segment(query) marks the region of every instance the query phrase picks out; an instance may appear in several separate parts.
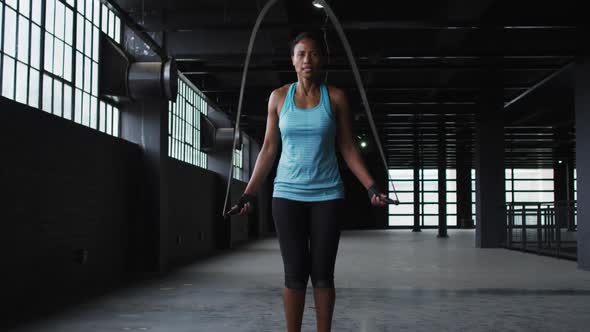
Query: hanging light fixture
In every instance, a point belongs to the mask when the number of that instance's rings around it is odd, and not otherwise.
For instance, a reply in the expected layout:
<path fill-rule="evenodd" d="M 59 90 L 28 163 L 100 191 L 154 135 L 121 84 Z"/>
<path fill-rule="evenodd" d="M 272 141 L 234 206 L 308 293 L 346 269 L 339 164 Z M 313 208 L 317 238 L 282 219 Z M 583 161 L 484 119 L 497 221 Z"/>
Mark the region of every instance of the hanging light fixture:
<path fill-rule="evenodd" d="M 317 8 L 321 8 L 325 7 L 323 5 L 323 0 L 313 0 L 312 4 Z"/>

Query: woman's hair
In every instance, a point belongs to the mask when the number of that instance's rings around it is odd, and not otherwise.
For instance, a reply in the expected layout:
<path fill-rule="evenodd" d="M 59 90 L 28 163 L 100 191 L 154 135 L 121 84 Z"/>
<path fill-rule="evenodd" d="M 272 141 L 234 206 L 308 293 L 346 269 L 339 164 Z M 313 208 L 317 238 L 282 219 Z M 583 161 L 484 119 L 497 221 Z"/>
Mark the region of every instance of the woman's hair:
<path fill-rule="evenodd" d="M 303 39 L 310 39 L 314 41 L 320 53 L 320 55 L 324 55 L 323 43 L 323 39 L 319 37 L 321 36 L 317 33 L 306 31 L 307 32 L 302 32 L 297 35 L 291 42 L 290 44 L 291 48 L 291 55 L 294 55 L 294 49 L 297 44 L 298 43 Z"/>

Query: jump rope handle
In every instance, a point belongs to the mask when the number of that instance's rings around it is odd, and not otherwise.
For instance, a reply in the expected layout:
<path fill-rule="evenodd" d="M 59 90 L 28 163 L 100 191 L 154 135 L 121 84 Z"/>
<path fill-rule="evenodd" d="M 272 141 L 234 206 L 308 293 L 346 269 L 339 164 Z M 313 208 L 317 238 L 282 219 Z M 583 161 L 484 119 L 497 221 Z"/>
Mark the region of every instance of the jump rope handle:
<path fill-rule="evenodd" d="M 224 217 L 237 214 L 241 209 L 241 207 L 238 207 L 240 206 L 236 204 L 228 211 L 224 213 Z"/>
<path fill-rule="evenodd" d="M 240 198 L 237 203 L 237 204 L 231 207 L 230 210 L 224 213 L 224 217 L 226 217 L 232 215 L 238 214 L 246 203 L 253 203 L 255 196 L 253 195 L 248 194 L 244 193 Z"/>
<path fill-rule="evenodd" d="M 240 198 L 236 204 L 230 208 L 230 210 L 224 213 L 224 217 L 238 214 L 246 203 L 253 202 L 256 196 L 244 193 Z M 381 200 L 382 200 L 389 204 L 399 205 L 399 200 L 395 200 L 388 197 L 384 198 L 380 198 L 381 192 L 375 184 L 368 189 L 368 193 L 370 200 L 375 194 Z"/>
<path fill-rule="evenodd" d="M 375 195 L 379 198 L 377 199 L 384 201 L 389 204 L 399 205 L 399 200 L 395 200 L 388 197 L 384 198 L 381 198 L 380 196 L 381 192 L 379 189 L 376 184 L 374 184 L 368 189 L 368 193 L 369 199 L 372 199 L 373 195 Z"/>
<path fill-rule="evenodd" d="M 383 200 L 389 204 L 399 205 L 399 200 L 394 200 L 390 198 L 386 197 L 385 199 L 381 199 Z"/>

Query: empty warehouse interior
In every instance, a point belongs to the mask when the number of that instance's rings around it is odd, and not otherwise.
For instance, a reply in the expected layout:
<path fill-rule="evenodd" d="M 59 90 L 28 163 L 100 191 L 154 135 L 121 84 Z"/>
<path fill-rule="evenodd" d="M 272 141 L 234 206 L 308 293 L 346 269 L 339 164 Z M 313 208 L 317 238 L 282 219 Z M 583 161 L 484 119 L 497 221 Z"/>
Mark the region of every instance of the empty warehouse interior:
<path fill-rule="evenodd" d="M 577 1 L 442 0 L 401 2 L 322 0 L 0 0 L 0 184 L 2 191 L 4 309 L 0 329 L 14 331 L 287 331 L 281 296 L 284 283 L 283 264 L 272 211 L 273 185 L 279 162 L 278 155 L 256 193 L 253 212 L 247 215 L 222 215 L 244 194 L 264 145 L 271 91 L 298 80 L 291 58 L 290 41 L 301 31 L 317 32 L 324 45 L 321 80 L 345 91 L 350 107 L 350 122 L 355 146 L 377 185 L 400 202 L 382 207 L 372 206 L 366 189 L 338 150 L 337 161 L 345 195 L 338 222 L 341 232 L 334 275 L 336 298 L 332 327 L 333 331 L 539 331 L 584 331 L 590 322 L 590 211 L 584 208 L 590 197 L 590 93 L 589 28 Z M 308 284 L 302 331 L 316 331 L 312 284 Z M 329 5 L 343 29 L 345 40 L 321 4 Z M 268 7 L 255 36 L 255 22 Z M 362 86 L 355 81 L 354 65 L 358 67 Z"/>

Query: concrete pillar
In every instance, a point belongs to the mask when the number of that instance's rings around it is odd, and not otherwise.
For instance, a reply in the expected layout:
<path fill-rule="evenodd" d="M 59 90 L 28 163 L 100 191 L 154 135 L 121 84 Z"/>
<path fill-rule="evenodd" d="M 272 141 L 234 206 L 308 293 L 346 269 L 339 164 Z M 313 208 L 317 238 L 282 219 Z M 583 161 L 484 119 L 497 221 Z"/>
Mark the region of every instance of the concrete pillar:
<path fill-rule="evenodd" d="M 577 259 L 579 269 L 590 270 L 590 57 L 586 56 L 576 59 L 575 70 L 575 112 L 576 134 L 576 156 L 577 178 L 578 223 L 577 232 Z"/>
<path fill-rule="evenodd" d="M 440 114 L 438 122 L 438 212 L 439 218 L 438 229 L 438 233 L 437 237 L 442 238 L 448 238 L 447 227 L 447 204 L 446 167 L 447 169 L 446 156 L 445 116 Z"/>
<path fill-rule="evenodd" d="M 415 164 L 413 172 L 413 184 L 414 190 L 413 194 L 414 206 L 414 223 L 412 231 L 415 232 L 421 232 L 420 219 L 420 184 L 419 177 L 420 167 Z"/>
<path fill-rule="evenodd" d="M 413 232 L 421 232 L 420 221 L 420 181 L 419 179 L 420 165 L 419 146 L 420 142 L 419 138 L 418 121 L 418 116 L 417 113 L 414 117 L 414 148 L 413 152 L 414 156 L 413 179 L 413 185 L 414 219 Z"/>
<path fill-rule="evenodd" d="M 503 113 L 503 92 L 500 79 L 497 75 L 494 67 L 490 66 L 490 70 L 482 73 L 482 83 L 476 118 L 476 143 L 475 147 L 476 175 L 476 211 L 477 215 L 476 236 L 476 246 L 480 248 L 494 248 L 501 247 L 506 238 L 505 223 L 506 216 L 505 209 L 504 132 Z"/>
<path fill-rule="evenodd" d="M 469 138 L 469 132 L 461 131 L 457 134 L 456 159 L 456 174 L 457 196 L 457 222 L 459 228 L 473 228 L 473 224 L 471 208 L 472 203 L 471 194 L 471 162 L 468 155 L 467 141 Z"/>
<path fill-rule="evenodd" d="M 167 273 L 170 253 L 169 244 L 168 181 L 167 177 L 168 141 L 168 101 L 163 97 L 155 96 L 148 99 L 139 100 L 125 105 L 121 110 L 120 117 L 121 125 L 120 134 L 122 138 L 135 143 L 143 148 L 143 168 L 136 171 L 142 174 L 142 186 L 141 191 L 145 209 L 142 213 L 142 218 L 135 218 L 139 222 L 132 226 L 130 244 L 133 259 L 137 259 L 136 266 L 132 268 L 143 272 L 150 272 Z M 159 62 L 163 60 L 152 51 L 143 52 L 145 45 L 139 41 L 132 31 L 125 29 L 125 50 L 134 56 L 137 61 L 150 61 Z"/>
<path fill-rule="evenodd" d="M 554 198 L 556 205 L 556 221 L 561 227 L 570 229 L 573 225 L 573 219 L 574 215 L 572 202 L 573 198 L 573 171 L 570 141 L 568 131 L 571 129 L 568 127 L 559 127 L 555 129 L 555 135 L 556 147 L 554 151 L 554 161 L 553 165 L 554 173 Z"/>
<path fill-rule="evenodd" d="M 557 214 L 557 219 L 562 228 L 566 228 L 571 232 L 575 231 L 574 190 L 574 172 L 575 156 L 573 152 L 573 141 L 570 132 L 573 131 L 573 126 L 561 127 L 556 129 L 556 133 L 557 148 L 555 152 L 554 163 L 554 185 L 555 201 L 559 202 L 559 206 Z"/>
<path fill-rule="evenodd" d="M 575 202 L 574 204 L 575 196 L 574 163 L 575 157 L 569 152 L 566 166 L 567 174 L 567 184 L 568 182 L 567 191 L 567 199 L 570 203 L 568 209 L 568 225 L 567 227 L 569 232 L 573 232 L 576 231 L 575 218 Z"/>
<path fill-rule="evenodd" d="M 144 154 L 143 163 L 143 169 L 137 171 L 143 175 L 142 186 L 142 193 L 146 208 L 143 212 L 143 218 L 138 218 L 142 223 L 133 226 L 133 233 L 135 238 L 130 240 L 130 246 L 135 247 L 132 251 L 140 262 L 137 268 L 144 271 L 157 272 L 166 272 L 168 264 L 168 185 L 166 168 L 168 155 L 168 102 L 164 100 L 154 100 L 150 101 L 139 101 L 124 108 L 121 112 L 121 137 L 141 146 Z"/>
<path fill-rule="evenodd" d="M 566 213 L 564 206 L 567 200 L 567 170 L 565 162 L 566 157 L 565 154 L 566 150 L 563 145 L 564 137 L 564 127 L 554 128 L 554 136 L 555 146 L 553 154 L 554 191 L 555 211 L 556 222 L 562 227 L 567 225 Z"/>

